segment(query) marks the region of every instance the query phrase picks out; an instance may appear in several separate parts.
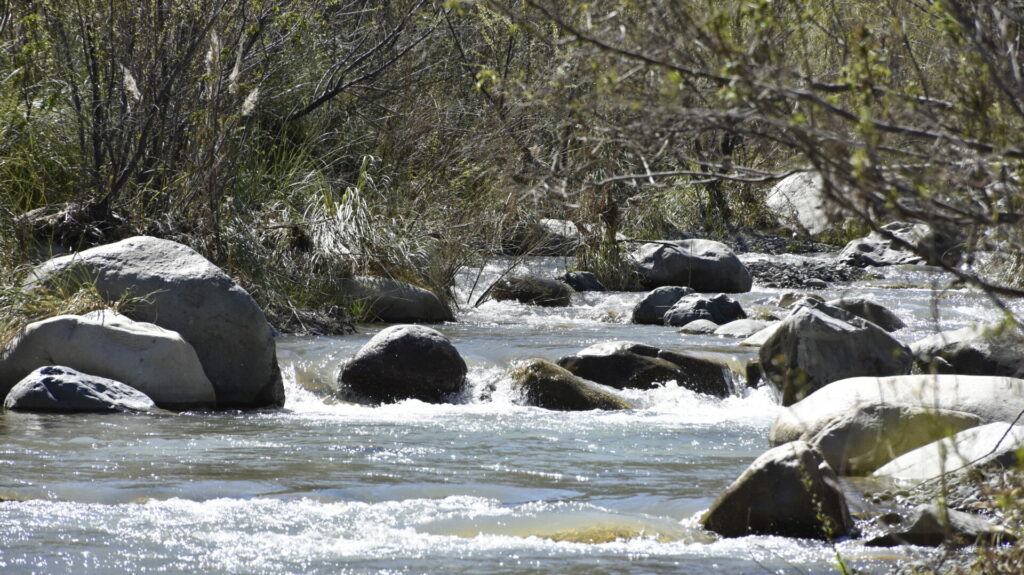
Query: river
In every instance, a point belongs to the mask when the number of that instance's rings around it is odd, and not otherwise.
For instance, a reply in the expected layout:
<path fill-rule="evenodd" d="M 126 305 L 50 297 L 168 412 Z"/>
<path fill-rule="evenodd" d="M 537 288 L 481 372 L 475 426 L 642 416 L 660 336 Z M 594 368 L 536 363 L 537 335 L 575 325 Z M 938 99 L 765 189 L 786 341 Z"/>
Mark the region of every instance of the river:
<path fill-rule="evenodd" d="M 872 550 L 850 541 L 835 544 L 762 536 L 717 540 L 698 526 L 699 514 L 767 447 L 767 432 L 779 408 L 764 387 L 722 400 L 696 394 L 670 384 L 656 390 L 623 392 L 641 407 L 637 411 L 564 413 L 519 406 L 510 395 L 504 372 L 513 361 L 533 357 L 556 359 L 598 342 L 624 339 L 733 359 L 738 366 L 755 351 L 727 338 L 682 335 L 670 327 L 629 325 L 630 311 L 642 293 L 575 293 L 572 307 L 551 309 L 494 301 L 461 311 L 458 322 L 439 326 L 465 357 L 470 368 L 471 390 L 459 405 L 431 405 L 413 401 L 379 407 L 350 406 L 329 398 L 340 364 L 381 328 L 364 325 L 357 334 L 343 337 L 281 337 L 277 351 L 286 382 L 287 402 L 284 410 L 147 416 L 0 414 L 0 499 L 11 500 L 0 504 L 0 572 L 7 573 L 817 573 L 836 572 L 836 556 L 863 572 L 883 572 L 927 552 L 920 549 Z M 887 268 L 881 276 L 825 290 L 826 299 L 845 293 L 865 294 L 893 310 L 910 325 L 894 335 L 909 343 L 929 333 L 1001 317 L 978 292 L 936 289 L 946 278 L 925 268 Z M 473 293 L 476 270 L 466 270 L 456 288 L 461 301 L 473 300 L 503 269 L 504 260 L 487 264 Z M 736 297 L 750 312 L 768 304 L 784 290 L 756 287 Z M 535 271 L 550 274 L 567 263 L 560 259 L 542 258 L 527 263 Z"/>

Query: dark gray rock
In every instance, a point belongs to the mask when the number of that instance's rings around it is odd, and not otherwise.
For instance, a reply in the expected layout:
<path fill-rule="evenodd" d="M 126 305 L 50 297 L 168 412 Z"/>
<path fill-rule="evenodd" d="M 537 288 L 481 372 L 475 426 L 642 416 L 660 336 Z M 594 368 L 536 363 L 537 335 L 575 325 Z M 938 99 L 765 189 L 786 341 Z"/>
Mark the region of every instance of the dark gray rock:
<path fill-rule="evenodd" d="M 908 374 L 913 364 L 910 349 L 875 324 L 854 316 L 845 321 L 833 318 L 817 308 L 801 307 L 784 320 L 760 348 L 759 356 L 767 378 L 781 393 L 783 406 L 791 405 L 829 383 L 843 379 L 859 376 L 884 376 Z"/>
<path fill-rule="evenodd" d="M 825 302 L 829 305 L 843 310 L 869 321 L 891 333 L 907 326 L 897 315 L 887 308 L 871 300 L 861 297 L 845 297 Z"/>
<path fill-rule="evenodd" d="M 607 290 L 592 272 L 579 271 L 577 272 L 568 272 L 564 274 L 558 279 L 568 285 L 577 292 L 585 292 L 590 291 L 603 292 Z"/>
<path fill-rule="evenodd" d="M 140 391 L 115 380 L 84 374 L 63 366 L 44 366 L 30 373 L 10 390 L 5 399 L 4 409 L 18 411 L 75 413 L 80 412 L 131 412 L 152 410 L 156 407 L 151 399 Z"/>
<path fill-rule="evenodd" d="M 547 409 L 562 411 L 605 410 L 614 410 L 633 409 L 633 404 L 592 383 L 574 375 L 565 369 L 543 359 L 532 359 L 513 369 L 511 376 L 513 389 L 522 395 L 526 404 Z"/>
<path fill-rule="evenodd" d="M 41 284 L 86 277 L 91 278 L 99 294 L 108 301 L 117 301 L 128 296 L 143 297 L 126 311 L 126 315 L 137 322 L 147 322 L 178 333 L 194 348 L 205 373 L 214 387 L 218 407 L 240 407 L 247 408 L 283 406 L 284 390 L 271 328 L 262 310 L 249 294 L 221 270 L 190 248 L 172 241 L 140 236 L 48 261 L 33 270 L 30 278 Z"/>
<path fill-rule="evenodd" d="M 516 276 L 502 279 L 493 284 L 490 289 L 490 297 L 497 301 L 515 300 L 521 303 L 550 307 L 564 307 L 569 305 L 573 291 L 571 287 L 560 281 L 553 279 L 534 276 Z"/>
<path fill-rule="evenodd" d="M 730 394 L 732 386 L 728 369 L 723 365 L 682 353 L 660 350 L 652 346 L 629 342 L 608 342 L 589 347 L 574 355 L 561 358 L 557 364 L 576 375 L 616 389 L 634 388 L 649 389 L 669 381 L 676 381 L 679 386 L 701 393 L 724 397 Z"/>
<path fill-rule="evenodd" d="M 759 456 L 715 502 L 701 520 L 704 527 L 726 537 L 739 537 L 756 534 L 831 540 L 849 534 L 853 528 L 847 504 L 836 475 L 818 452 L 804 442 L 796 441 L 775 448 Z"/>
<path fill-rule="evenodd" d="M 904 545 L 935 547 L 942 545 L 958 547 L 980 544 L 995 545 L 1014 542 L 1017 538 L 1009 530 L 991 523 L 983 517 L 943 507 L 937 504 L 919 506 L 915 511 L 909 527 L 903 531 L 895 532 L 871 539 L 864 544 L 868 547 L 890 547 Z"/>
<path fill-rule="evenodd" d="M 444 403 L 463 391 L 467 369 L 465 362 L 451 342 L 441 333 L 427 327 L 415 325 L 396 325 L 383 330 L 366 343 L 351 360 L 343 365 L 339 377 L 339 393 L 344 400 L 370 404 L 397 402 L 406 399 L 415 399 L 432 403 Z"/>
<path fill-rule="evenodd" d="M 915 359 L 922 370 L 926 372 L 965 374 L 970 375 L 992 375 L 1024 378 L 1024 334 L 1018 329 L 995 326 L 970 326 L 962 329 L 937 333 L 914 343 L 910 346 Z"/>
<path fill-rule="evenodd" d="M 664 314 L 663 321 L 665 325 L 680 327 L 699 319 L 705 319 L 720 325 L 739 319 L 746 319 L 746 314 L 738 302 L 724 294 L 719 294 L 710 298 L 697 294 L 683 297 L 678 301 Z"/>
<path fill-rule="evenodd" d="M 692 239 L 643 244 L 633 255 L 636 262 L 641 284 L 649 289 L 664 286 L 687 286 L 701 292 L 716 292 L 737 293 L 750 291 L 752 280 L 748 270 L 731 249 L 723 243 L 710 240 Z"/>
<path fill-rule="evenodd" d="M 455 320 L 452 312 L 433 292 L 407 283 L 387 278 L 368 276 L 359 276 L 344 281 L 344 286 L 353 299 L 361 303 L 363 320 L 393 323 L 421 322 L 426 323 L 437 323 Z"/>
<path fill-rule="evenodd" d="M 646 294 L 634 307 L 632 315 L 632 323 L 662 325 L 665 313 L 677 302 L 684 297 L 695 293 L 692 288 L 680 286 L 661 286 Z"/>

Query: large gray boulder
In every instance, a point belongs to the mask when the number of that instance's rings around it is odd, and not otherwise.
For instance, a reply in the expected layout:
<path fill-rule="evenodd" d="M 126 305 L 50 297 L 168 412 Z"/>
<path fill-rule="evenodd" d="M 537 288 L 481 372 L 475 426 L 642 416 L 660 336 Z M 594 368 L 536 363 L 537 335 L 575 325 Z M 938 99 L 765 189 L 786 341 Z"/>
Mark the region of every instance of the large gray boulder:
<path fill-rule="evenodd" d="M 836 203 L 829 200 L 823 188 L 823 179 L 818 172 L 802 172 L 788 176 L 773 186 L 766 199 L 767 207 L 780 223 L 789 230 L 815 236 L 829 229 L 842 218 L 842 210 Z"/>
<path fill-rule="evenodd" d="M 141 392 L 125 384 L 105 378 L 84 374 L 63 366 L 45 366 L 33 371 L 9 390 L 4 401 L 4 409 L 16 411 L 51 412 L 75 413 L 80 412 L 95 412 L 148 411 L 155 408 L 153 401 Z"/>
<path fill-rule="evenodd" d="M 856 267 L 931 264 L 950 263 L 955 261 L 957 240 L 949 234 L 934 230 L 925 223 L 892 222 L 881 227 L 883 233 L 871 232 L 868 236 L 850 241 L 837 256 L 837 261 Z M 885 235 L 886 233 L 910 245 L 914 249 L 909 249 Z"/>
<path fill-rule="evenodd" d="M 884 404 L 859 406 L 828 421 L 821 430 L 809 437 L 805 433 L 801 437 L 821 452 L 831 467 L 840 475 L 867 475 L 896 457 L 939 439 L 984 423 L 979 416 L 963 412 L 904 405 L 890 405 Z"/>
<path fill-rule="evenodd" d="M 845 311 L 872 322 L 889 332 L 894 332 L 907 326 L 897 315 L 887 308 L 871 300 L 862 297 L 850 296 L 844 297 L 826 302 L 829 305 Z"/>
<path fill-rule="evenodd" d="M 1024 380 L 1015 378 L 954 375 L 907 375 L 896 377 L 857 377 L 831 383 L 780 412 L 770 431 L 769 439 L 773 445 L 812 437 L 838 418 L 859 408 L 869 406 L 908 406 L 926 410 L 958 412 L 977 416 L 982 423 L 1013 420 L 1024 408 Z"/>
<path fill-rule="evenodd" d="M 100 295 L 109 301 L 116 301 L 128 296 L 141 298 L 126 313 L 132 320 L 151 323 L 180 334 L 194 349 L 216 393 L 217 406 L 248 408 L 282 406 L 284 402 L 283 382 L 277 360 L 272 330 L 259 306 L 248 293 L 221 270 L 189 247 L 167 240 L 144 236 L 140 236 L 47 261 L 32 271 L 33 281 L 43 284 L 85 277 L 93 282 Z"/>
<path fill-rule="evenodd" d="M 872 475 L 879 477 L 888 477 L 899 480 L 922 481 L 936 478 L 945 473 L 965 471 L 971 467 L 993 464 L 1015 469 L 1019 463 L 1017 453 L 1024 444 L 1024 426 L 1016 426 L 1003 422 L 995 422 L 965 430 L 950 437 L 943 438 L 902 455 L 877 469 Z"/>
<path fill-rule="evenodd" d="M 638 324 L 645 324 L 662 325 L 665 313 L 677 302 L 684 297 L 695 293 L 693 288 L 681 286 L 663 286 L 655 289 L 645 295 L 635 306 L 632 312 L 632 322 Z"/>
<path fill-rule="evenodd" d="M 61 365 L 92 375 L 122 382 L 144 393 L 162 408 L 177 409 L 214 407 L 216 403 L 214 388 L 204 372 L 194 349 L 178 334 L 150 323 L 136 322 L 111 310 L 102 310 L 82 316 L 64 315 L 29 324 L 21 333 L 0 355 L 0 395 L 4 395 L 19 381 L 38 368 L 50 365 Z"/>
<path fill-rule="evenodd" d="M 644 344 L 618 341 L 592 345 L 574 355 L 561 358 L 557 364 L 578 376 L 617 389 L 634 388 L 649 389 L 670 381 L 675 381 L 679 386 L 701 393 L 722 397 L 729 396 L 732 388 L 730 372 L 727 367 L 711 361 L 682 353 L 663 350 Z"/>
<path fill-rule="evenodd" d="M 514 276 L 501 279 L 494 283 L 489 289 L 490 297 L 497 301 L 515 300 L 521 303 L 550 307 L 567 307 L 570 303 L 573 289 L 565 283 L 555 279 L 533 276 Z"/>
<path fill-rule="evenodd" d="M 726 324 L 735 320 L 747 318 L 746 314 L 738 302 L 724 294 L 719 294 L 710 298 L 697 294 L 682 297 L 664 314 L 663 323 L 669 326 L 680 327 L 697 320 L 704 319 L 720 325 Z"/>
<path fill-rule="evenodd" d="M 961 329 L 937 333 L 911 344 L 911 349 L 918 364 L 924 372 L 953 373 L 971 375 L 993 375 L 1013 377 L 1024 377 L 1024 335 L 1019 329 L 994 326 L 970 326 Z"/>
<path fill-rule="evenodd" d="M 699 239 L 656 242 L 644 244 L 633 254 L 641 284 L 648 289 L 664 286 L 688 286 L 700 292 L 715 292 L 738 293 L 751 291 L 752 278 L 748 270 L 729 247 L 721 242 Z"/>
<path fill-rule="evenodd" d="M 818 452 L 804 442 L 793 442 L 770 450 L 758 457 L 729 487 L 712 505 L 701 521 L 705 528 L 726 537 L 739 537 L 756 534 L 832 540 L 850 533 L 853 527 L 846 501 L 837 477 Z"/>
<path fill-rule="evenodd" d="M 362 308 L 362 314 L 366 320 L 392 323 L 409 322 L 437 323 L 455 320 L 451 311 L 432 291 L 403 282 L 388 278 L 369 276 L 358 276 L 344 281 L 344 286 L 351 296 Z"/>
<path fill-rule="evenodd" d="M 343 365 L 339 375 L 339 393 L 344 400 L 372 404 L 396 402 L 406 399 L 416 399 L 431 403 L 445 403 L 464 390 L 467 368 L 465 362 L 451 342 L 438 331 L 420 325 L 395 325 L 381 331 L 368 341 L 352 359 Z"/>
<path fill-rule="evenodd" d="M 760 348 L 759 355 L 767 379 L 780 391 L 783 406 L 791 405 L 828 383 L 856 376 L 883 376 L 902 375 L 910 372 L 913 362 L 910 349 L 873 323 L 854 317 L 847 322 L 832 317 L 816 309 L 804 307 L 799 309 L 780 323 L 777 329 Z"/>
<path fill-rule="evenodd" d="M 513 369 L 511 373 L 513 390 L 520 394 L 526 404 L 552 410 L 567 411 L 632 409 L 633 405 L 628 401 L 591 382 L 587 381 L 548 361 L 541 359 L 531 359 Z"/>

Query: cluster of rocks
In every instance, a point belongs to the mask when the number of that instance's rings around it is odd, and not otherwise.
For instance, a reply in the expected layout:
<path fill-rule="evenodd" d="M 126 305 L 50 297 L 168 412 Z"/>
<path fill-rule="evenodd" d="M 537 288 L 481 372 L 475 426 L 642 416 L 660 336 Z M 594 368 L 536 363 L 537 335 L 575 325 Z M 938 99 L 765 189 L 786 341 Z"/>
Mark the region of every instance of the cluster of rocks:
<path fill-rule="evenodd" d="M 823 289 L 832 283 L 851 282 L 862 278 L 865 274 L 863 269 L 840 263 L 833 263 L 802 261 L 798 263 L 759 260 L 746 262 L 746 266 L 758 284 L 765 287 L 774 288 L 809 289 Z"/>
<path fill-rule="evenodd" d="M 24 288 L 29 290 L 86 281 L 108 302 L 131 300 L 123 315 L 107 309 L 80 316 L 58 316 L 30 324 L 0 352 L 0 392 L 8 409 L 28 409 L 53 411 L 140 409 L 146 405 L 137 395 L 147 397 L 152 405 L 166 409 L 276 407 L 284 404 L 284 390 L 271 327 L 254 299 L 225 273 L 190 248 L 168 240 L 139 236 L 50 260 L 33 269 Z"/>
<path fill-rule="evenodd" d="M 760 367 L 786 407 L 770 430 L 770 441 L 775 447 L 761 456 L 718 498 L 701 520 L 705 527 L 724 536 L 763 534 L 830 539 L 857 535 L 838 477 L 869 475 L 893 481 L 931 482 L 950 473 L 965 473 L 980 466 L 1014 467 L 1024 440 L 1024 426 L 1013 425 L 1024 408 L 1024 338 L 1020 331 L 992 326 L 941 333 L 907 346 L 887 334 L 904 326 L 888 309 L 863 299 L 827 302 L 805 297 L 792 303 L 789 316 L 748 340 L 759 346 Z M 894 528 L 865 542 L 868 546 L 962 544 L 1011 540 L 1013 535 L 985 517 L 925 504 L 891 518 Z"/>
<path fill-rule="evenodd" d="M 631 409 L 633 405 L 614 391 L 628 389 L 650 389 L 671 381 L 695 392 L 724 397 L 733 393 L 734 385 L 729 366 L 703 358 L 632 342 L 610 342 L 595 345 L 553 362 L 538 358 L 528 359 L 511 368 L 508 373 L 513 393 L 525 404 L 554 410 Z M 389 403 L 409 399 L 433 403 L 459 402 L 467 393 L 466 364 L 451 341 L 435 329 L 416 325 L 395 325 L 382 330 L 363 346 L 355 356 L 343 364 L 338 377 L 339 396 L 344 400 L 368 404 Z"/>

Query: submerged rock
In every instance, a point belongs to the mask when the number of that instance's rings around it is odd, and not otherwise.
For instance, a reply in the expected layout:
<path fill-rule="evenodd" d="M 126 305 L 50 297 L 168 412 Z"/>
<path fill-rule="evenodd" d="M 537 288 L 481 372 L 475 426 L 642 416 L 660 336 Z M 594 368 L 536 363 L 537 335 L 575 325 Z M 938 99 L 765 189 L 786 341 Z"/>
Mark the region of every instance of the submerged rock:
<path fill-rule="evenodd" d="M 970 326 L 961 329 L 937 333 L 912 344 L 911 349 L 918 364 L 922 370 L 928 372 L 965 374 L 970 375 L 992 375 L 1014 377 L 1024 377 L 1024 335 L 1019 329 L 996 326 Z"/>
<path fill-rule="evenodd" d="M 575 292 L 585 292 L 589 291 L 602 292 L 606 291 L 606 289 L 592 272 L 578 271 L 576 272 L 567 272 L 557 279 L 569 285 Z"/>
<path fill-rule="evenodd" d="M 896 377 L 857 377 L 831 383 L 780 412 L 770 431 L 769 440 L 774 445 L 814 436 L 836 419 L 860 407 L 873 406 L 907 406 L 925 410 L 938 410 L 976 415 L 982 423 L 1013 420 L 1024 408 L 1024 380 L 1012 378 L 953 375 L 907 375 Z"/>
<path fill-rule="evenodd" d="M 634 307 L 632 313 L 632 322 L 638 324 L 645 324 L 662 325 L 665 313 L 684 297 L 695 293 L 692 288 L 680 286 L 663 286 L 655 289 L 644 296 Z"/>
<path fill-rule="evenodd" d="M 737 293 L 750 291 L 752 284 L 751 274 L 730 248 L 723 243 L 710 240 L 691 239 L 643 244 L 634 254 L 641 283 L 648 288 L 667 286 L 688 286 L 699 292 L 714 292 Z"/>
<path fill-rule="evenodd" d="M 806 443 L 797 441 L 769 450 L 757 458 L 716 500 L 701 521 L 705 528 L 726 537 L 739 537 L 755 534 L 824 539 L 830 540 L 849 534 L 853 528 L 846 501 L 837 477 L 820 454 Z"/>
<path fill-rule="evenodd" d="M 714 334 L 721 326 L 707 319 L 698 319 L 687 323 L 678 330 L 679 333 L 684 333 L 688 334 L 701 335 Z"/>
<path fill-rule="evenodd" d="M 160 407 L 174 409 L 213 407 L 216 402 L 214 388 L 204 373 L 195 351 L 179 334 L 149 323 L 134 321 L 111 310 L 92 312 L 84 316 L 64 315 L 29 324 L 0 356 L 0 395 L 6 395 L 10 388 L 37 368 L 57 364 L 91 375 L 123 382 L 147 395 Z"/>
<path fill-rule="evenodd" d="M 443 403 L 463 391 L 467 369 L 465 362 L 451 342 L 438 331 L 420 325 L 395 325 L 381 331 L 365 344 L 353 358 L 342 366 L 339 376 L 339 393 L 343 399 L 361 403 L 388 403 L 411 398 L 430 403 Z"/>
<path fill-rule="evenodd" d="M 695 293 L 684 297 L 677 301 L 665 314 L 663 319 L 664 325 L 679 327 L 683 326 L 695 320 L 704 319 L 720 325 L 739 319 L 746 319 L 746 314 L 738 302 L 724 294 L 719 294 L 710 298 Z"/>
<path fill-rule="evenodd" d="M 497 301 L 515 300 L 521 303 L 552 307 L 565 307 L 569 305 L 573 291 L 571 287 L 560 281 L 553 279 L 534 276 L 516 276 L 502 279 L 493 284 L 490 289 L 490 296 Z"/>
<path fill-rule="evenodd" d="M 178 333 L 194 348 L 206 375 L 214 387 L 218 407 L 256 407 L 283 406 L 284 388 L 277 360 L 272 330 L 262 310 L 249 294 L 221 270 L 192 249 L 176 242 L 144 236 L 140 236 L 48 261 L 34 269 L 31 275 L 35 282 L 43 284 L 86 278 L 92 281 L 100 295 L 108 301 L 117 301 L 126 297 L 141 297 L 125 314 L 135 321 L 148 322 Z"/>
<path fill-rule="evenodd" d="M 983 517 L 943 507 L 937 504 L 921 505 L 916 509 L 910 525 L 907 529 L 877 537 L 865 542 L 866 547 L 890 547 L 904 545 L 935 547 L 942 545 L 960 547 L 978 544 L 995 545 L 1016 541 L 1016 536 L 1006 529 L 991 523 Z"/>
<path fill-rule="evenodd" d="M 564 411 L 632 409 L 634 406 L 626 400 L 591 383 L 548 361 L 540 359 L 530 359 L 524 364 L 513 369 L 511 376 L 513 389 L 521 393 L 527 404 L 547 409 Z"/>
<path fill-rule="evenodd" d="M 392 323 L 399 322 L 413 322 L 436 323 L 455 320 L 451 311 L 432 291 L 403 282 L 387 278 L 368 276 L 360 276 L 343 281 L 352 298 L 362 305 L 362 314 L 367 321 L 376 321 Z"/>
<path fill-rule="evenodd" d="M 825 314 L 821 310 L 801 307 L 784 320 L 760 348 L 759 356 L 767 378 L 781 393 L 783 406 L 789 406 L 829 383 L 856 376 L 889 376 L 909 373 L 913 363 L 910 349 L 892 337 L 877 325 L 857 317 L 843 321 Z"/>
<path fill-rule="evenodd" d="M 673 380 L 681 387 L 701 393 L 722 397 L 729 396 L 732 388 L 730 372 L 725 366 L 711 361 L 681 353 L 661 350 L 652 346 L 630 342 L 608 342 L 588 347 L 574 355 L 561 358 L 557 364 L 578 376 L 617 389 L 633 388 L 648 389 Z"/>
<path fill-rule="evenodd" d="M 4 401 L 5 409 L 17 411 L 56 412 L 72 413 L 81 412 L 96 412 L 147 411 L 154 409 L 155 405 L 151 399 L 141 392 L 120 382 L 105 378 L 84 374 L 63 366 L 45 366 L 33 371 L 9 390 Z"/>

